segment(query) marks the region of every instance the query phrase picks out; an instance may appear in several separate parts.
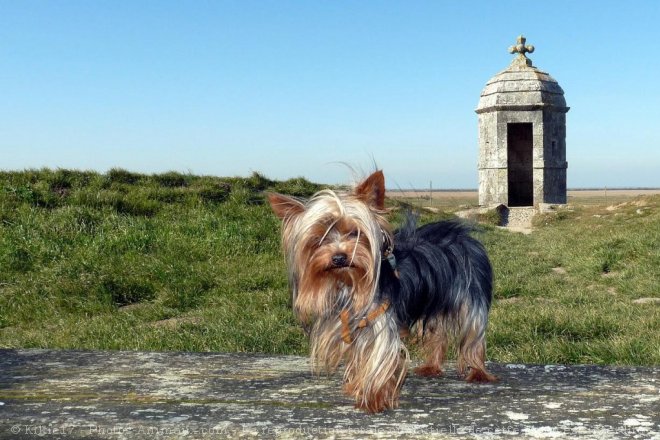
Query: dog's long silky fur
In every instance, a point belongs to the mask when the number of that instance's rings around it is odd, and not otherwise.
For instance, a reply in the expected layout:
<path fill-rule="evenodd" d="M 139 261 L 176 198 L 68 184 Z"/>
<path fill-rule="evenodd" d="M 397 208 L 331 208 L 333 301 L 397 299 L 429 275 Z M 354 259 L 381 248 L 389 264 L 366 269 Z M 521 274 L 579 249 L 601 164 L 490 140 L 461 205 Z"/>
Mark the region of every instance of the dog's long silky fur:
<path fill-rule="evenodd" d="M 428 224 L 417 229 L 415 216 L 408 214 L 403 227 L 394 234 L 394 251 L 398 278 L 389 264 L 383 263 L 379 282 L 381 298 L 389 300 L 396 313 L 398 324 L 401 328 L 417 328 L 425 337 L 446 339 L 449 333 L 457 339 L 459 353 L 458 366 L 460 372 L 467 375 L 469 381 L 491 381 L 495 378 L 487 373 L 483 360 L 485 353 L 485 334 L 492 297 L 492 268 L 486 252 L 481 243 L 469 235 L 472 228 L 459 221 L 445 221 Z M 434 346 L 435 353 L 429 353 L 429 357 L 440 356 L 439 360 L 428 362 L 425 366 L 439 370 L 444 354 L 437 351 L 446 349 L 446 341 L 443 347 Z M 423 373 L 424 366 L 418 372 Z"/>
<path fill-rule="evenodd" d="M 486 329 L 492 289 L 492 270 L 484 249 L 469 233 L 469 228 L 456 222 L 439 222 L 416 228 L 414 216 L 408 215 L 403 227 L 393 235 L 384 215 L 384 183 L 382 172 L 376 172 L 348 194 L 323 189 L 306 201 L 275 194 L 269 194 L 270 205 L 283 222 L 282 243 L 288 269 L 294 312 L 309 332 L 312 364 L 315 371 L 332 373 L 344 362 L 344 391 L 355 399 L 357 406 L 371 412 L 397 407 L 399 392 L 407 372 L 408 352 L 399 334 L 413 328 L 421 336 L 427 351 L 427 362 L 416 370 L 420 375 L 433 376 L 440 374 L 449 335 L 457 338 L 459 351 L 458 368 L 471 381 L 490 381 L 495 379 L 486 370 L 484 363 Z M 351 259 L 339 269 L 329 262 L 338 253 Z M 384 311 L 365 324 L 365 317 L 380 308 Z M 396 266 L 383 254 L 393 248 Z M 346 330 L 351 335 L 347 341 L 343 336 Z M 348 317 L 345 323 L 339 316 L 343 313 Z"/>

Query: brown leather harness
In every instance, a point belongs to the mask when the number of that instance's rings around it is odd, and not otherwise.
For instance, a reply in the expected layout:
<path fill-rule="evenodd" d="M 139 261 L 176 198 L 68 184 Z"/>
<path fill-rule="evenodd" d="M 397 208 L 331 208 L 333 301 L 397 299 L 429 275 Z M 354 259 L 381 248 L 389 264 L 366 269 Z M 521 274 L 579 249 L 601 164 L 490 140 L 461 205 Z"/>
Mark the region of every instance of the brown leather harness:
<path fill-rule="evenodd" d="M 358 322 L 356 328 L 363 328 L 367 326 L 380 316 L 386 312 L 390 306 L 390 302 L 386 300 L 380 304 L 380 306 L 370 312 Z M 348 309 L 343 309 L 340 315 L 342 326 L 341 338 L 346 344 L 350 344 L 353 342 L 352 333 L 349 324 L 349 320 L 350 318 Z"/>

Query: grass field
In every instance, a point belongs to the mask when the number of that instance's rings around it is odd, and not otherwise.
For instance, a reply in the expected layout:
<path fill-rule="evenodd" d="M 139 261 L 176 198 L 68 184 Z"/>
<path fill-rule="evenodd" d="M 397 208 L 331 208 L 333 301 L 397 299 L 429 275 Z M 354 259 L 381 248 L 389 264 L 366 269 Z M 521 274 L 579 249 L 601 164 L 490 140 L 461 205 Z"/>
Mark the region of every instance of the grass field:
<path fill-rule="evenodd" d="M 319 187 L 300 178 L 278 183 L 257 174 L 247 178 L 214 178 L 171 173 L 147 176 L 116 169 L 104 174 L 58 170 L 40 170 L 0 173 L 0 347 L 205 351 L 236 351 L 307 354 L 307 342 L 291 314 L 284 266 L 279 247 L 279 223 L 263 200 L 264 189 L 302 196 L 311 194 Z M 533 235 L 515 234 L 485 225 L 477 235 L 489 249 L 497 282 L 488 340 L 488 358 L 495 361 L 545 363 L 660 364 L 660 307 L 655 303 L 637 303 L 638 298 L 660 298 L 660 195 L 651 195 L 618 201 L 613 205 L 573 203 L 574 209 L 538 218 Z M 442 212 L 424 214 L 425 221 L 452 216 Z M 457 199 L 445 207 L 450 211 L 463 203 Z"/>

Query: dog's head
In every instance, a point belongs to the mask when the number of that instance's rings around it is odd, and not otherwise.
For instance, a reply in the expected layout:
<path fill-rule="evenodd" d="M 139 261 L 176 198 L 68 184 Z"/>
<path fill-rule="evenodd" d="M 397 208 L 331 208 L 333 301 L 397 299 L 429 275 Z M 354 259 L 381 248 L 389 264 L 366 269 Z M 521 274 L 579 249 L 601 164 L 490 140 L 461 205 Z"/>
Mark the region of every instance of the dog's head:
<path fill-rule="evenodd" d="M 289 277 L 294 297 L 294 307 L 299 317 L 305 321 L 316 316 L 322 316 L 338 307 L 344 308 L 349 306 L 360 311 L 371 303 L 376 290 L 382 252 L 391 245 L 392 235 L 389 225 L 383 216 L 385 188 L 383 172 L 376 171 L 350 191 L 345 193 L 328 190 L 319 191 L 308 200 L 302 200 L 279 194 L 269 194 L 268 198 L 273 211 L 283 221 L 282 241 L 289 272 Z"/>

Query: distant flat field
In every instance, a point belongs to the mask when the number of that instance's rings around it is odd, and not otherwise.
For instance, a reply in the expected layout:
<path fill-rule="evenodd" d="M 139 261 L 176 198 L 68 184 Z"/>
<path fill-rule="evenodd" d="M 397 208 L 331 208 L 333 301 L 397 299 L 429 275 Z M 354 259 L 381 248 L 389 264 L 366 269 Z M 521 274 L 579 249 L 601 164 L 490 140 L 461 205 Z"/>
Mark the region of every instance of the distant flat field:
<path fill-rule="evenodd" d="M 660 194 L 660 188 L 655 189 L 608 189 L 568 190 L 568 202 L 578 204 L 587 204 L 591 205 L 600 204 L 609 204 L 624 201 L 639 196 Z M 457 190 L 455 191 L 433 191 L 431 205 L 447 206 L 452 205 L 476 205 L 478 202 L 478 192 L 475 190 Z M 394 190 L 386 192 L 388 197 L 398 199 L 404 199 L 414 204 L 429 203 L 429 192 L 420 190 Z"/>
<path fill-rule="evenodd" d="M 632 197 L 642 195 L 651 195 L 660 194 L 660 188 L 655 189 L 615 189 L 581 190 L 568 190 L 568 197 L 603 197 L 607 195 L 618 196 L 625 196 Z"/>

